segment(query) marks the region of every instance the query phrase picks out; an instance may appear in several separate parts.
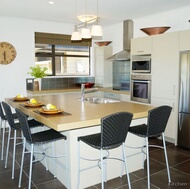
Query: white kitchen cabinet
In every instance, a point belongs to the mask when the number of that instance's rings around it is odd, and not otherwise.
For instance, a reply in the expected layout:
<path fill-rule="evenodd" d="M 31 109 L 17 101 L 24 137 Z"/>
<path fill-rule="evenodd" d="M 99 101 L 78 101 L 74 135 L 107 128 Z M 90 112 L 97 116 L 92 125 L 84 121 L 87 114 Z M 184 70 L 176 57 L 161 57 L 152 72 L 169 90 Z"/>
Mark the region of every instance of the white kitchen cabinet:
<path fill-rule="evenodd" d="M 151 95 L 152 97 L 163 98 L 171 99 L 176 100 L 178 97 L 178 91 L 179 69 L 179 32 L 175 32 L 171 33 L 156 35 L 153 38 L 152 60 L 151 66 L 152 84 Z"/>
<path fill-rule="evenodd" d="M 179 50 L 181 51 L 185 51 L 190 50 L 190 30 L 184 30 L 186 31 L 182 31 L 178 32 L 180 33 L 180 43 Z"/>
<path fill-rule="evenodd" d="M 123 101 L 131 102 L 129 101 L 131 101 L 130 98 L 130 94 L 121 94 L 120 96 L 120 100 Z"/>
<path fill-rule="evenodd" d="M 131 55 L 138 55 L 151 54 L 152 52 L 152 36 L 149 36 L 145 37 L 135 38 L 131 39 Z"/>
<path fill-rule="evenodd" d="M 115 99 L 116 100 L 120 100 L 120 94 L 116 93 L 112 93 L 104 92 L 104 98 Z"/>
<path fill-rule="evenodd" d="M 176 101 L 167 99 L 159 98 L 152 98 L 152 102 L 151 105 L 156 107 L 159 106 L 164 105 L 168 105 L 172 107 L 172 111 L 169 119 L 168 122 L 165 132 L 165 136 L 167 141 L 170 142 L 177 144 L 177 130 L 178 124 L 177 126 L 178 120 L 178 105 Z"/>
<path fill-rule="evenodd" d="M 96 86 L 105 87 L 111 87 L 112 85 L 112 62 L 108 61 L 107 58 L 113 55 L 112 48 L 112 46 L 105 46 L 101 47 L 95 47 L 95 53 L 94 51 L 95 59 L 95 84 Z"/>

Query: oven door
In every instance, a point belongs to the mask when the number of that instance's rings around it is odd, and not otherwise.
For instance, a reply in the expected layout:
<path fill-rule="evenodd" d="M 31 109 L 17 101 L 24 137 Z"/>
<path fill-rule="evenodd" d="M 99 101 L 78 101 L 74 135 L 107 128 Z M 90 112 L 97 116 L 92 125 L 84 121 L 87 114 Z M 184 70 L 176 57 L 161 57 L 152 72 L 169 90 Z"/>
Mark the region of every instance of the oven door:
<path fill-rule="evenodd" d="M 133 101 L 145 103 L 151 103 L 151 80 L 140 80 L 132 79 L 131 82 L 131 100 Z"/>

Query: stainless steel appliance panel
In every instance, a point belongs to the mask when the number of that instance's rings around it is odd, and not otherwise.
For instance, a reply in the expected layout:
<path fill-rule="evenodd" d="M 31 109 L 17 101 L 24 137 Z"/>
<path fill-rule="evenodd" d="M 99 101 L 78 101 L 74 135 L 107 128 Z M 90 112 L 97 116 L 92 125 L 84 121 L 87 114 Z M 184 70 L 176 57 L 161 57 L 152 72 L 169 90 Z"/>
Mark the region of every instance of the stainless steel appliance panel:
<path fill-rule="evenodd" d="M 132 73 L 151 73 L 151 56 L 149 55 L 145 55 L 147 56 L 143 55 L 134 55 L 136 56 L 132 56 Z"/>
<path fill-rule="evenodd" d="M 181 54 L 180 69 L 180 89 L 179 100 L 179 104 L 178 131 L 178 145 L 190 149 L 190 51 L 189 53 L 185 53 Z"/>
<path fill-rule="evenodd" d="M 151 75 L 144 75 L 146 74 L 141 75 L 133 74 L 135 75 L 131 75 L 131 100 L 133 101 L 145 103 L 150 103 L 151 101 Z"/>

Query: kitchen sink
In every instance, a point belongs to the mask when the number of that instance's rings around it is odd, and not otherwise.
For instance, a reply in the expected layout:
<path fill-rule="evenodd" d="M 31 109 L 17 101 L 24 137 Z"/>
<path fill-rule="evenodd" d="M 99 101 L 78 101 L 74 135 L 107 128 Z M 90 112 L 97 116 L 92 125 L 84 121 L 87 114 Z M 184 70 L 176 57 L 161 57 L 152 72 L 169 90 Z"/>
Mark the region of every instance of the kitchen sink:
<path fill-rule="evenodd" d="M 85 101 L 91 102 L 90 103 L 99 104 L 114 103 L 119 102 L 121 101 L 113 99 L 105 98 L 91 97 L 87 97 L 86 96 Z"/>

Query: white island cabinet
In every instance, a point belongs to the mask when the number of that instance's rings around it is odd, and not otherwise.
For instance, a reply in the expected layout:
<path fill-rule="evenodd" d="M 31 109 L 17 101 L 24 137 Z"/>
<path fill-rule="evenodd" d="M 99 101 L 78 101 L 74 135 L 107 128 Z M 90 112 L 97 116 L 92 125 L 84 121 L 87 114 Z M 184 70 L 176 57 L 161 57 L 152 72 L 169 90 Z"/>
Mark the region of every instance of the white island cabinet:
<path fill-rule="evenodd" d="M 103 46 L 101 47 L 95 47 L 95 53 L 94 51 L 95 61 L 95 80 L 96 86 L 105 87 L 111 87 L 112 85 L 112 62 L 111 62 L 106 59 L 113 55 L 112 50 L 112 46 Z"/>

